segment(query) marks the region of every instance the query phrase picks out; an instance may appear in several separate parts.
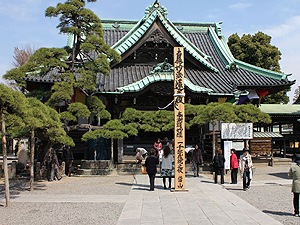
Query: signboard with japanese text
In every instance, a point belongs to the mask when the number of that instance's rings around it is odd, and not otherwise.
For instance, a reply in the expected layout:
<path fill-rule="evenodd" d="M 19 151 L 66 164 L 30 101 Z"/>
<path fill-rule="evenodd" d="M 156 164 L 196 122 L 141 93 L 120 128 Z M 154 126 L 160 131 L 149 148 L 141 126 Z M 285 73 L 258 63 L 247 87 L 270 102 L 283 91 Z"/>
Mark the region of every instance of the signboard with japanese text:
<path fill-rule="evenodd" d="M 224 169 L 225 169 L 229 170 L 230 168 L 230 160 L 232 145 L 233 142 L 231 141 L 224 141 L 224 154 L 225 162 Z"/>
<path fill-rule="evenodd" d="M 175 152 L 175 190 L 185 190 L 185 109 L 184 105 L 185 101 L 184 78 L 184 47 L 174 47 L 174 104 L 175 126 L 174 132 L 175 138 L 174 137 L 175 143 L 174 144 Z"/>
<path fill-rule="evenodd" d="M 253 123 L 221 123 L 221 139 L 253 139 Z"/>

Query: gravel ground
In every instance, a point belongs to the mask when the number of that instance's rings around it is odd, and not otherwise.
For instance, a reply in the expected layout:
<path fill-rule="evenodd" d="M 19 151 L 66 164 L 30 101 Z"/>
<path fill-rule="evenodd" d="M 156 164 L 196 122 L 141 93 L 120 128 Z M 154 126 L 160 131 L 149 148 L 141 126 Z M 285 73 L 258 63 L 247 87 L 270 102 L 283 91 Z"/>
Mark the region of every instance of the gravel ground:
<path fill-rule="evenodd" d="M 245 192 L 238 187 L 232 187 L 226 188 L 230 191 L 246 201 L 255 207 L 259 209 L 275 219 L 286 225 L 295 224 L 300 224 L 300 218 L 293 215 L 294 210 L 293 207 L 293 195 L 291 191 L 291 185 L 267 185 L 263 186 L 251 186 L 251 188 Z M 253 176 L 253 180 L 271 180 L 288 179 L 287 174 L 289 170 L 290 166 L 276 166 L 272 167 L 264 166 L 257 166 Z M 228 176 L 227 181 L 231 180 Z"/>
<path fill-rule="evenodd" d="M 106 203 L 11 203 L 11 207 L 8 208 L 4 207 L 0 207 L 0 213 L 1 217 L 0 222 L 1 225 L 32 224 L 32 223 L 44 225 L 45 224 L 59 224 L 63 225 L 72 224 L 91 224 L 112 225 L 116 224 L 124 206 L 124 204 Z"/>
<path fill-rule="evenodd" d="M 76 194 L 85 195 L 128 195 L 131 189 L 131 185 L 133 181 L 133 176 L 127 175 L 129 176 L 118 176 L 84 177 L 64 177 L 59 181 L 47 182 L 49 181 L 36 181 L 34 185 L 34 191 L 31 193 L 29 190 L 30 185 L 28 179 L 14 180 L 10 180 L 10 192 L 12 195 L 25 194 L 40 194 L 44 195 L 55 194 L 68 194 L 72 195 Z M 3 178 L 0 182 L 0 194 L 4 194 L 4 189 Z"/>
<path fill-rule="evenodd" d="M 290 224 L 300 224 L 300 218 L 293 215 L 293 195 L 291 192 L 291 185 L 271 185 L 269 186 L 253 186 L 246 192 L 239 189 L 230 188 L 228 190 L 235 194 L 249 203 L 285 225 Z"/>
<path fill-rule="evenodd" d="M 112 203 L 108 202 L 100 203 L 46 203 L 35 203 L 13 202 L 9 208 L 4 207 L 4 203 L 0 203 L 0 225 L 15 224 L 23 224 L 35 222 L 35 224 L 102 224 L 100 225 L 116 224 L 124 206 L 124 203 Z M 133 180 L 133 176 L 117 176 L 113 177 L 107 176 L 101 177 L 63 177 L 63 180 L 51 182 L 43 181 L 35 181 L 35 188 L 33 192 L 29 192 L 29 181 L 25 179 L 10 181 L 10 190 L 12 195 L 75 195 L 128 195 L 130 191 Z M 0 195 L 4 195 L 4 189 L 3 178 L 0 182 Z"/>
<path fill-rule="evenodd" d="M 0 202 L 0 213 L 1 217 L 0 224 L 22 224 L 33 221 L 37 224 L 105 224 L 116 224 L 124 206 L 124 203 L 111 203 L 108 202 L 104 203 L 11 203 L 11 207 L 7 208 Z M 60 181 L 49 182 L 45 181 L 35 181 L 35 190 L 31 193 L 29 190 L 29 180 L 15 180 L 10 182 L 10 186 L 11 194 L 16 195 L 20 194 L 25 195 L 64 195 L 68 194 L 72 195 L 76 194 L 81 195 L 128 195 L 131 189 L 131 185 L 133 181 L 133 176 L 118 176 L 114 177 L 105 176 L 101 177 L 65 177 Z M 240 197 L 262 211 L 284 224 L 300 224 L 300 217 L 293 217 L 293 203 L 292 205 L 293 196 L 291 192 L 291 185 L 267 185 L 263 186 L 253 186 L 247 191 L 242 191 L 240 187 L 227 187 L 228 190 Z M 272 167 L 264 166 L 257 166 L 254 172 L 253 180 L 274 180 L 287 179 L 287 172 L 291 166 L 276 166 Z M 0 195 L 4 194 L 3 178 L 0 182 Z M 225 183 L 230 183 L 230 174 L 225 175 Z"/>

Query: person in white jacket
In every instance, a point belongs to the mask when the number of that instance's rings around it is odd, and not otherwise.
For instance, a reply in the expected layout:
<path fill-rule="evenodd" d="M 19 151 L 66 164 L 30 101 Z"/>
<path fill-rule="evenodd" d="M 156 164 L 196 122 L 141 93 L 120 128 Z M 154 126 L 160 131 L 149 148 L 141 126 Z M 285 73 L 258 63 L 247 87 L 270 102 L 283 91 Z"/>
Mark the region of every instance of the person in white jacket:
<path fill-rule="evenodd" d="M 170 148 L 167 146 L 165 146 L 163 151 L 161 167 L 161 175 L 163 179 L 164 189 L 167 189 L 166 184 L 166 178 L 169 178 L 169 188 L 171 188 L 171 184 L 172 168 L 173 156 L 174 155 L 170 154 Z"/>
<path fill-rule="evenodd" d="M 252 165 L 253 167 L 251 156 L 248 149 L 244 148 L 243 150 L 244 154 L 241 156 L 240 160 L 240 164 L 239 166 L 243 181 L 243 190 L 245 191 L 250 188 L 250 184 L 252 177 Z"/>

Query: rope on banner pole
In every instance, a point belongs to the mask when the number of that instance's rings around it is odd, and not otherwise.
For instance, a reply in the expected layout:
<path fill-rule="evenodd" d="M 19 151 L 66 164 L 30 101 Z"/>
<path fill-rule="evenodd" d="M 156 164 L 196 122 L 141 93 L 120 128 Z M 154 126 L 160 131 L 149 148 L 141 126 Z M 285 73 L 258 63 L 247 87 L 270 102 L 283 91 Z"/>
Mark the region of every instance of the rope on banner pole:
<path fill-rule="evenodd" d="M 174 100 L 172 100 L 168 105 L 162 108 L 158 107 L 159 110 L 163 110 L 167 108 L 172 104 L 173 104 Z"/>
<path fill-rule="evenodd" d="M 173 104 L 174 100 L 172 100 L 168 105 L 162 108 L 158 107 L 159 110 L 163 110 L 167 108 L 172 104 Z M 173 94 L 174 97 L 178 96 L 181 97 L 185 97 L 186 94 L 184 93 L 180 93 L 176 94 Z"/>

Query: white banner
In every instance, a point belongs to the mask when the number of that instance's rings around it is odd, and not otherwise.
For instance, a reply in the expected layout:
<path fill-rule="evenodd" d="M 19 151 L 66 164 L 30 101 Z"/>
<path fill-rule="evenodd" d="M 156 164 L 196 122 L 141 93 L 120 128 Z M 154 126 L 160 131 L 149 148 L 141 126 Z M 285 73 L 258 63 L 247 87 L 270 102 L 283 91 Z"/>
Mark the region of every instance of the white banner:
<path fill-rule="evenodd" d="M 230 160 L 232 145 L 232 141 L 224 141 L 224 150 L 225 166 L 224 165 L 225 169 L 230 169 Z"/>
<path fill-rule="evenodd" d="M 224 139 L 253 139 L 253 123 L 221 123 L 221 138 Z"/>

